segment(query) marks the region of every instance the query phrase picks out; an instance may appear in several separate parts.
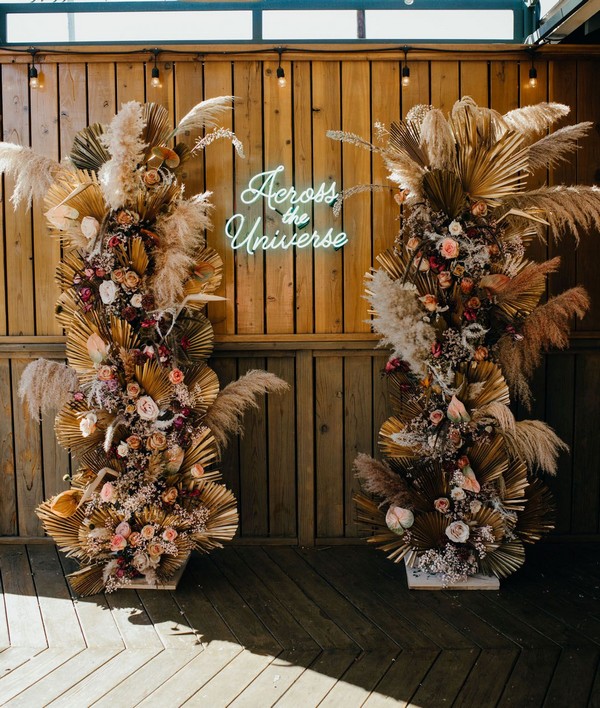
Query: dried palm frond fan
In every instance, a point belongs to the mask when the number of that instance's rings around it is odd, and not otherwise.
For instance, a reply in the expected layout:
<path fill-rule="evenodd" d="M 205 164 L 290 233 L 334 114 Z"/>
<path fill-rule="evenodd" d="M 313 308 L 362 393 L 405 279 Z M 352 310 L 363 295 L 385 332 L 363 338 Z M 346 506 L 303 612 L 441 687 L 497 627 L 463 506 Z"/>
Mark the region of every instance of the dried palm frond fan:
<path fill-rule="evenodd" d="M 567 346 L 570 318 L 583 317 L 589 305 L 586 292 L 578 286 L 540 305 L 548 274 L 557 270 L 559 259 L 537 264 L 525 258 L 526 247 L 534 236 L 578 235 L 600 222 L 600 191 L 595 187 L 549 187 L 527 192 L 525 178 L 534 169 L 553 166 L 568 156 L 593 125 L 584 123 L 547 133 L 554 123 L 570 111 L 561 104 L 542 104 L 512 111 L 504 116 L 475 104 L 468 96 L 457 102 L 448 117 L 431 106 L 415 106 L 403 121 L 380 133 L 387 145 L 369 146 L 385 160 L 397 201 L 409 207 L 394 249 L 379 255 L 380 267 L 367 275 L 366 290 L 373 316 L 373 328 L 393 351 L 386 367 L 394 415 L 380 429 L 380 448 L 386 463 L 360 454 L 354 465 L 364 491 L 357 496 L 358 519 L 371 533 L 369 541 L 416 570 L 437 576 L 442 585 L 453 585 L 481 572 L 505 578 L 525 562 L 524 543 L 533 543 L 553 528 L 553 501 L 539 473 L 556 474 L 558 453 L 567 446 L 541 421 L 516 421 L 509 407 L 511 395 L 530 405 L 527 381 L 545 348 Z M 356 135 L 335 131 L 329 137 L 365 147 L 369 144 Z"/>
<path fill-rule="evenodd" d="M 219 482 L 219 443 L 231 432 L 239 432 L 239 420 L 228 415 L 232 389 L 238 415 L 262 393 L 285 390 L 286 384 L 270 373 L 250 372 L 256 385 L 249 390 L 246 379 L 230 384 L 223 401 L 215 372 L 206 363 L 213 346 L 213 328 L 202 310 L 220 284 L 222 263 L 218 253 L 206 247 L 204 233 L 210 227 L 208 193 L 184 200 L 177 170 L 208 141 L 205 135 L 192 151 L 180 142 L 172 149 L 170 139 L 189 128 L 212 128 L 219 114 L 230 107 L 231 97 L 220 97 L 198 104 L 172 131 L 167 109 L 157 104 L 126 103 L 108 126 L 92 125 L 76 135 L 69 163 L 58 164 L 17 145 L 0 144 L 0 171 L 16 176 L 15 203 L 24 195 L 44 197 L 50 235 L 61 238 L 66 248 L 56 276 L 62 292 L 55 311 L 67 334 L 67 366 L 40 360 L 28 366 L 20 388 L 33 413 L 59 405 L 55 431 L 61 444 L 76 454 L 81 463 L 70 488 L 44 503 L 36 510 L 45 528 L 62 550 L 82 564 L 80 570 L 68 576 L 75 591 L 84 595 L 123 587 L 159 587 L 171 582 L 194 548 L 207 553 L 235 535 L 238 518 L 234 494 Z"/>

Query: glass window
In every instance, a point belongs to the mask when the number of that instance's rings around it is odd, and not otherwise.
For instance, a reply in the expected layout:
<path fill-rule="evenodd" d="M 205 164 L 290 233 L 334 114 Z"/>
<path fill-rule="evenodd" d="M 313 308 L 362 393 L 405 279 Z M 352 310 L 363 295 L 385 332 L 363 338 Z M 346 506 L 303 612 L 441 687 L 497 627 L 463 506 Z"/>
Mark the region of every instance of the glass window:
<path fill-rule="evenodd" d="M 382 39 L 467 40 L 513 40 L 514 20 L 512 10 L 411 10 L 407 11 L 397 10 L 366 10 L 366 38 L 371 39 Z"/>
<path fill-rule="evenodd" d="M 281 11 L 266 11 L 262 12 L 263 20 L 263 38 L 276 40 L 329 39 L 357 39 L 357 10 L 307 10 L 303 11 L 289 10 Z"/>

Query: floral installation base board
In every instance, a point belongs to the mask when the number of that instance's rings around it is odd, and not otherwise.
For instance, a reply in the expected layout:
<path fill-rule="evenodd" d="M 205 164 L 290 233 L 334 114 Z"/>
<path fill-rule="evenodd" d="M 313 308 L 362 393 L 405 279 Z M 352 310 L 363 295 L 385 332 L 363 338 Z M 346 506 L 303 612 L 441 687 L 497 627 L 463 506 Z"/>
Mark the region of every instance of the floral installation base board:
<path fill-rule="evenodd" d="M 164 581 L 160 581 L 156 583 L 151 583 L 142 579 L 134 580 L 127 584 L 126 588 L 136 590 L 163 590 L 172 591 L 176 590 L 179 582 L 185 571 L 189 558 L 175 571 L 175 572 L 171 577 Z"/>
<path fill-rule="evenodd" d="M 478 574 L 469 576 L 465 579 L 449 585 L 444 583 L 441 574 L 433 574 L 416 568 L 410 567 L 405 558 L 405 565 L 407 577 L 407 582 L 409 590 L 488 590 L 498 591 L 500 587 L 500 583 L 497 577 L 492 575 Z"/>

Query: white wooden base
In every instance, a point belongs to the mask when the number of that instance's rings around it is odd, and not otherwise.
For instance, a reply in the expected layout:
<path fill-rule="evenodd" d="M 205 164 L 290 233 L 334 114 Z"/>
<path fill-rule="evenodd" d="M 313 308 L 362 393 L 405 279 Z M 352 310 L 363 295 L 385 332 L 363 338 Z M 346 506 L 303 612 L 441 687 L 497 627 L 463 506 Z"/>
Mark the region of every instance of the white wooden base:
<path fill-rule="evenodd" d="M 176 590 L 178 584 L 186 568 L 188 560 L 186 560 L 170 578 L 164 582 L 150 583 L 144 580 L 138 579 L 126 584 L 126 589 L 145 590 Z"/>
<path fill-rule="evenodd" d="M 464 580 L 444 587 L 442 581 L 441 576 L 410 567 L 405 558 L 405 565 L 409 590 L 441 590 L 445 589 L 458 590 L 499 590 L 500 584 L 499 580 L 496 576 L 479 574 L 471 576 Z"/>

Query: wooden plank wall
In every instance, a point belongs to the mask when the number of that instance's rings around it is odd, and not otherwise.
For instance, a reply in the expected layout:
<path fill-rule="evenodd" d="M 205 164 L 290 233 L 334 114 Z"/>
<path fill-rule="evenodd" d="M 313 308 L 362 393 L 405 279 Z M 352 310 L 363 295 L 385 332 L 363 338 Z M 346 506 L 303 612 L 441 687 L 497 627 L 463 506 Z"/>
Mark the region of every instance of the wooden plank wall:
<path fill-rule="evenodd" d="M 382 165 L 367 152 L 327 140 L 325 130 L 342 128 L 370 137 L 373 121 L 391 122 L 417 103 L 431 103 L 446 109 L 465 93 L 502 112 L 545 99 L 571 104 L 573 119 L 594 121 L 597 128 L 573 161 L 551 174 L 534 175 L 531 183 L 597 182 L 600 163 L 600 94 L 595 90 L 599 61 L 565 54 L 556 60 L 537 60 L 538 87 L 527 86 L 528 63 L 500 57 L 483 60 L 458 55 L 411 62 L 411 85 L 401 90 L 397 59 L 352 57 L 342 53 L 316 58 L 299 54 L 282 63 L 289 83 L 282 90 L 275 81 L 276 62 L 252 57 L 188 59 L 159 63 L 163 87 L 150 89 L 149 68 L 140 60 L 88 56 L 84 60 L 47 58 L 42 67 L 44 89 L 29 91 L 26 65 L 6 55 L 0 59 L 3 140 L 27 145 L 56 158 L 67 155 L 75 132 L 90 122 L 107 122 L 120 104 L 131 99 L 162 101 L 176 120 L 200 99 L 223 94 L 236 95 L 235 110 L 225 119 L 245 144 L 246 160 L 236 157 L 228 143 L 216 142 L 187 169 L 188 194 L 207 188 L 215 193 L 214 229 L 208 240 L 225 258 L 223 293 L 228 301 L 211 306 L 211 314 L 218 340 L 214 366 L 224 384 L 251 368 L 264 367 L 291 382 L 291 394 L 265 402 L 257 414 L 248 416 L 246 437 L 232 442 L 224 457 L 224 475 L 240 499 L 242 538 L 276 542 L 329 543 L 355 537 L 352 461 L 358 451 L 373 452 L 379 426 L 388 413 L 382 369 L 386 356 L 372 346 L 361 280 L 377 253 L 392 244 L 398 228 L 398 209 L 389 194 L 361 195 L 348 202 L 337 223 L 328 206 L 315 205 L 312 222 L 322 233 L 332 226 L 347 232 L 351 241 L 340 251 L 234 253 L 227 245 L 222 225 L 233 212 L 263 218 L 267 232 L 285 228 L 259 205 L 242 205 L 239 195 L 252 175 L 280 164 L 286 167 L 280 185 L 303 187 L 324 181 L 336 181 L 339 186 L 386 180 Z M 63 357 L 62 334 L 52 315 L 57 289 L 52 279 L 60 248 L 45 235 L 40 205 L 17 211 L 4 199 L 0 219 L 0 535 L 36 536 L 42 534 L 33 510 L 42 499 L 62 488 L 70 459 L 55 443 L 52 420 L 29 421 L 17 397 L 17 386 L 22 369 L 33 356 Z M 586 537 L 600 533 L 600 438 L 596 430 L 600 376 L 600 281 L 597 276 L 598 234 L 591 234 L 575 250 L 572 242 L 536 246 L 536 256 L 561 254 L 564 266 L 550 281 L 551 294 L 581 282 L 589 288 L 595 307 L 575 331 L 571 352 L 549 354 L 535 379 L 535 416 L 548 420 L 571 446 L 572 454 L 562 456 L 559 475 L 552 483 L 558 499 L 558 532 Z"/>

